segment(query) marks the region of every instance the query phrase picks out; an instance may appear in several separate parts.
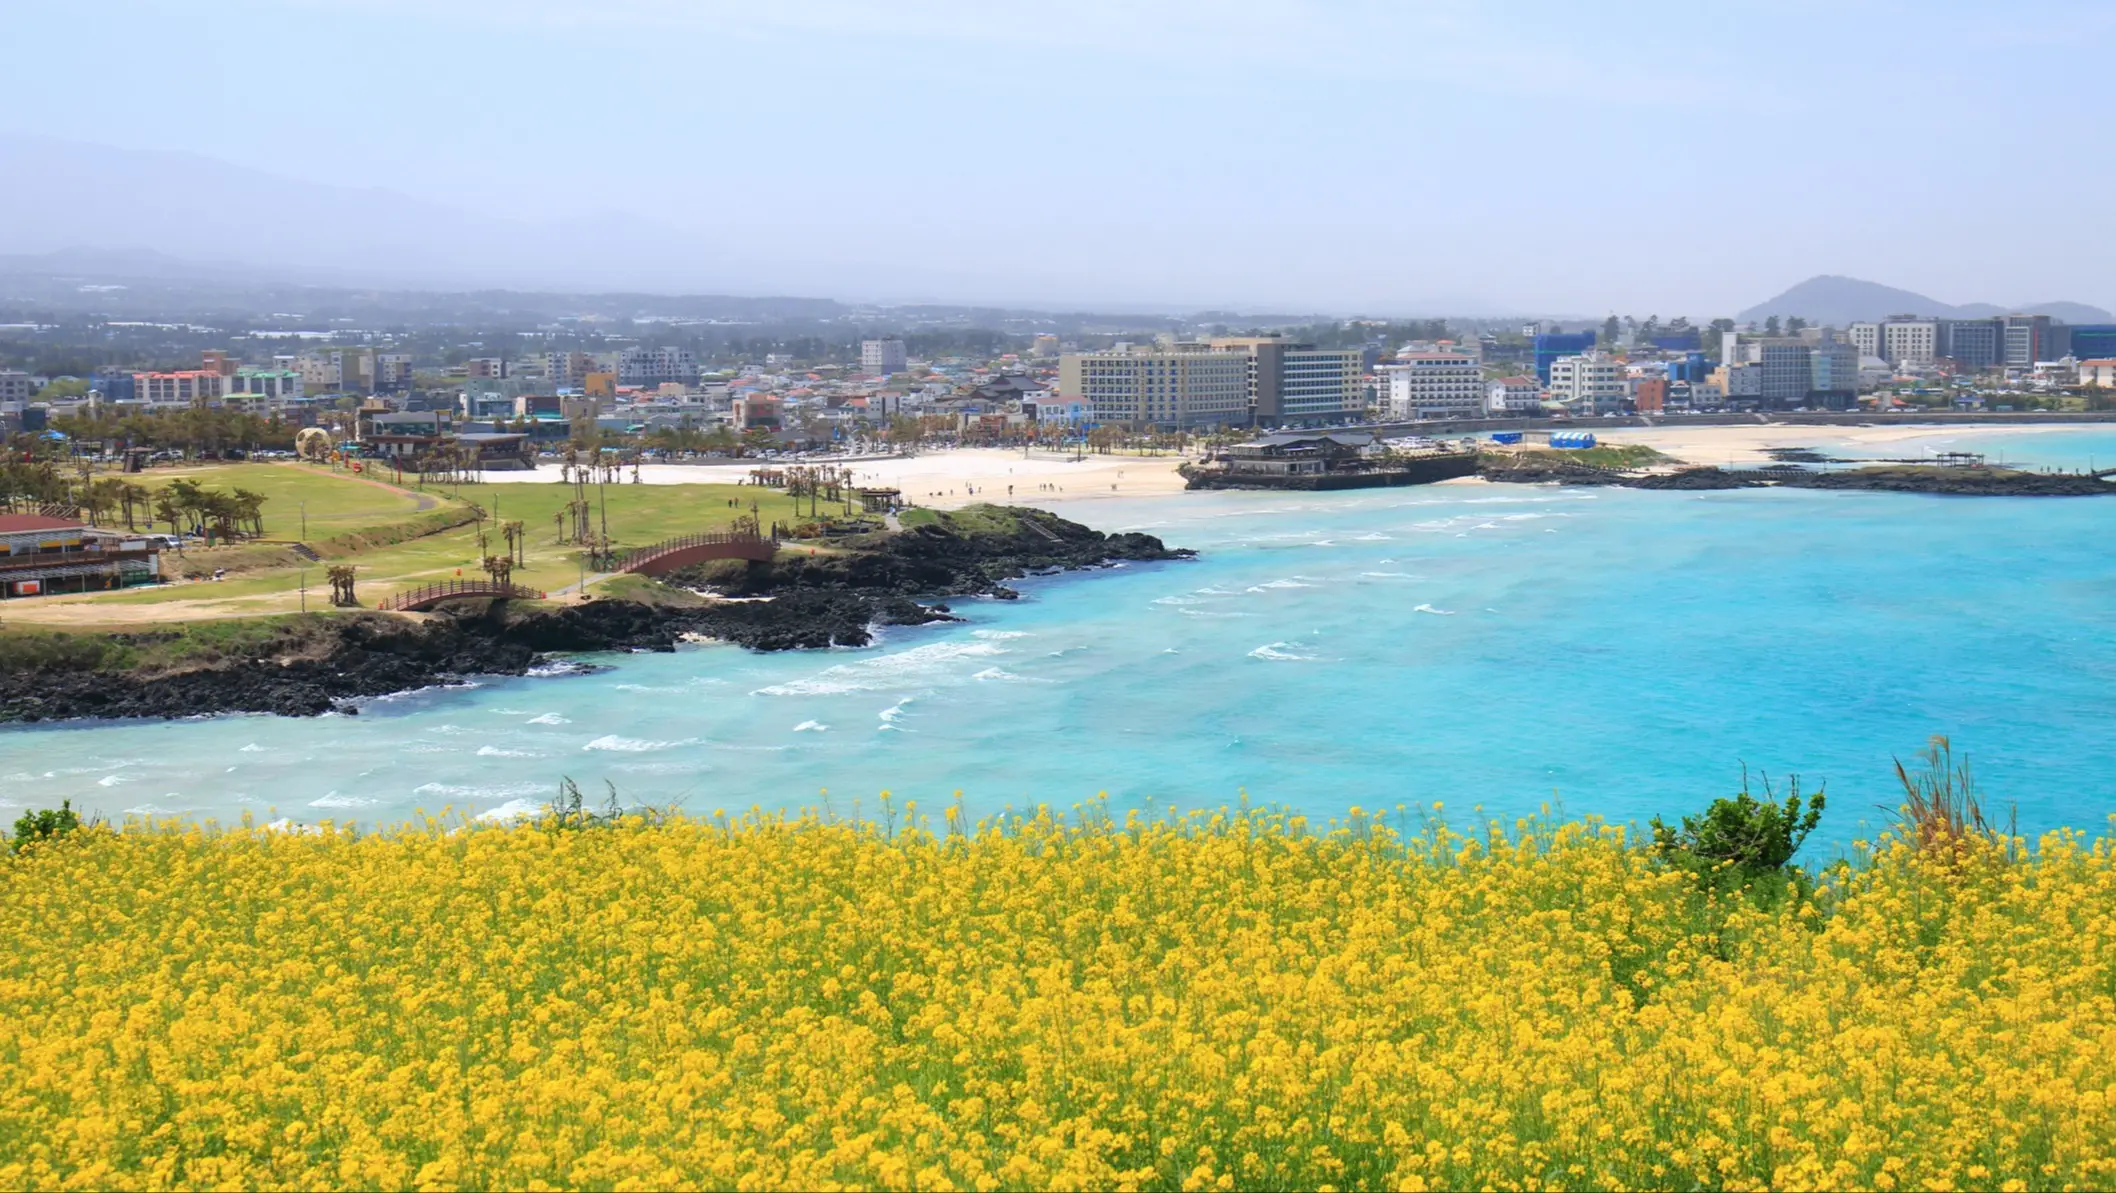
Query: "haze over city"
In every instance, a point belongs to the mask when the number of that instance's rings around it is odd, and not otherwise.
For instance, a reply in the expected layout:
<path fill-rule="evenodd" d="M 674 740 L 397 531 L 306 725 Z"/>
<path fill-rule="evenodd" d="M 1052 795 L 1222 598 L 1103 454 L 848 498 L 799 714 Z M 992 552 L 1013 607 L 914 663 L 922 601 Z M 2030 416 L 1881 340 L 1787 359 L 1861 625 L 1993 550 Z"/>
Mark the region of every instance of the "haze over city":
<path fill-rule="evenodd" d="M 369 282 L 814 295 L 863 300 L 1456 314 L 1733 313 L 1814 274 L 1851 274 L 1959 303 L 2116 302 L 2116 243 L 2099 233 L 2111 182 L 2105 100 L 2078 53 L 2116 33 L 2116 11 L 2096 3 L 1958 4 L 1643 4 L 1596 12 L 1561 4 L 1080 4 L 606 3 L 357 0 L 199 5 L 29 0 L 0 11 L 0 40 L 82 52 L 19 54 L 0 128 L 0 152 L 30 180 L 0 196 L 0 254 L 113 247 Z"/>

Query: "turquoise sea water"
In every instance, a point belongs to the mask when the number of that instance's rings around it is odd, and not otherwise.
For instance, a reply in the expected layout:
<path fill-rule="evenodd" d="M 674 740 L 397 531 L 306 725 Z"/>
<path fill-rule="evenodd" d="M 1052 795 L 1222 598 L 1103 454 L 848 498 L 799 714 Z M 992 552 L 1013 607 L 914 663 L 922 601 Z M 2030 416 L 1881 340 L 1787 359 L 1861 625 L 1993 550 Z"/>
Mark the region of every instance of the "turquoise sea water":
<path fill-rule="evenodd" d="M 1943 731 L 1970 754 L 1991 797 L 2017 804 L 2022 828 L 2104 827 L 2116 800 L 2116 560 L 2116 499 L 1961 499 L 1804 492 L 1662 493 L 1449 484 L 1423 489 L 1293 497 L 1239 493 L 1083 503 L 1063 511 L 1105 529 L 1142 528 L 1204 553 L 1199 560 L 1027 581 L 1022 602 L 964 602 L 967 625 L 892 630 L 872 649 L 761 656 L 722 646 L 603 658 L 597 674 L 500 680 L 373 701 L 359 717 L 254 718 L 0 730 L 0 804 L 46 806 L 65 798 L 111 817 L 158 814 L 391 822 L 420 809 L 503 815 L 538 806 L 565 774 L 597 794 L 607 779 L 628 799 L 682 802 L 693 811 L 830 803 L 873 811 L 881 788 L 935 811 L 959 787 L 974 812 L 1046 802 L 1062 808 L 1106 790 L 1115 805 L 1204 807 L 1248 796 L 1327 816 L 1444 800 L 1451 820 L 1532 813 L 1546 803 L 1622 821 L 1692 810 L 1737 786 L 1742 768 L 1829 783 L 1828 841 L 1845 842 L 1878 824 L 1896 795 L 1889 763 Z M 2099 441 L 2116 464 L 2116 434 L 2004 436 L 2010 458 L 2084 456 Z"/>

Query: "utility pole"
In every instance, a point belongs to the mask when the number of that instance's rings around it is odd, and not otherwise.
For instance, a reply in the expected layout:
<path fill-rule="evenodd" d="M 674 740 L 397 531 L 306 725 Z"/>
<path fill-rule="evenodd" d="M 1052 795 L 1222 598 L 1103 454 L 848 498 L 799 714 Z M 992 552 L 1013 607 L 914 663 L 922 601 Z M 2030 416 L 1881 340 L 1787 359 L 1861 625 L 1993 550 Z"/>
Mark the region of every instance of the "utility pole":
<path fill-rule="evenodd" d="M 300 522 L 301 528 L 300 537 L 305 542 L 306 538 L 305 499 L 299 503 L 300 509 Z"/>

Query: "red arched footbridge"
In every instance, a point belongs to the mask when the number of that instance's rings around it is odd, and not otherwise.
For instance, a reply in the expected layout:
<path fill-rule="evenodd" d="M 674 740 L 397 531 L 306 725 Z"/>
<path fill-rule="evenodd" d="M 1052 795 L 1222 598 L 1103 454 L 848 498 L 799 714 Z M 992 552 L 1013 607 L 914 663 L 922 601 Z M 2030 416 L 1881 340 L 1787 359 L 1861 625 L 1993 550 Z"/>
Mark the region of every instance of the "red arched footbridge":
<path fill-rule="evenodd" d="M 423 611 L 446 599 L 479 597 L 501 599 L 547 600 L 545 592 L 520 585 L 495 583 L 487 580 L 455 580 L 411 590 L 383 600 L 376 608 L 386 611 Z"/>
<path fill-rule="evenodd" d="M 757 562 L 769 562 L 778 549 L 776 538 L 745 532 L 714 532 L 678 537 L 632 551 L 617 561 L 614 571 L 658 576 L 700 562 L 719 559 L 741 559 Z"/>

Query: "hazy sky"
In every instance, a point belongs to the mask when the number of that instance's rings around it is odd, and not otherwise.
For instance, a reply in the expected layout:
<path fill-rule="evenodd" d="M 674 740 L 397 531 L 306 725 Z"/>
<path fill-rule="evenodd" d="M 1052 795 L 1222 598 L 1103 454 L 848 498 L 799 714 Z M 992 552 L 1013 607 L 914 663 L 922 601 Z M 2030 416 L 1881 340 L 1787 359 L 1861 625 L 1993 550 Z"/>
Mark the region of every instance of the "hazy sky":
<path fill-rule="evenodd" d="M 1427 308 L 1697 314 L 1732 312 L 1817 272 L 1853 274 L 1956 302 L 2073 299 L 2116 307 L 2116 121 L 2102 57 L 2116 38 L 2116 4 L 2105 0 L 1687 3 L 1454 2 L 847 0 L 5 0 L 0 42 L 10 47 L 0 130 L 135 148 L 187 150 L 315 181 L 380 186 L 489 213 L 540 220 L 618 211 L 709 236 L 861 262 L 843 297 L 1139 302 L 1342 310 Z"/>

